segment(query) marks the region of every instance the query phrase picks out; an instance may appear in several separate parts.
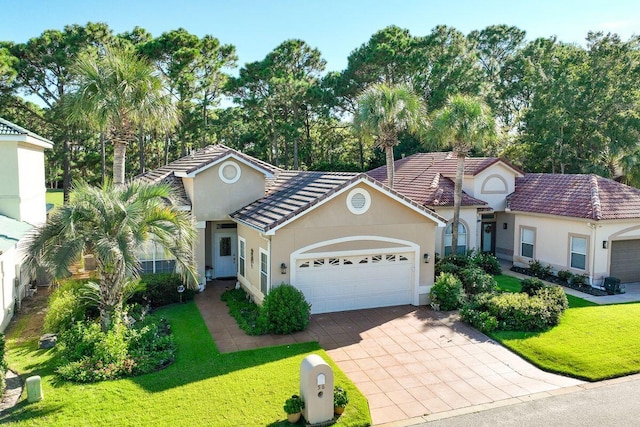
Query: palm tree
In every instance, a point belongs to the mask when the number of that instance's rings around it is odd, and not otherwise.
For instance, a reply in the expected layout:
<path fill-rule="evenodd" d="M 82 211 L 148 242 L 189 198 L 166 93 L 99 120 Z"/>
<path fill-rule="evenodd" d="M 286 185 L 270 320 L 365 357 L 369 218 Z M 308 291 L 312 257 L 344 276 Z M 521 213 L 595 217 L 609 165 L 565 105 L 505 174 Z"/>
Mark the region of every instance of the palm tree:
<path fill-rule="evenodd" d="M 393 148 L 399 144 L 398 134 L 403 131 L 416 131 L 421 127 L 426 111 L 421 99 L 406 85 L 391 86 L 384 84 L 377 84 L 370 87 L 361 94 L 358 99 L 358 108 L 354 117 L 354 125 L 364 138 L 373 137 L 376 147 L 385 150 L 388 184 L 393 189 L 394 181 L 394 159 Z"/>
<path fill-rule="evenodd" d="M 108 329 L 112 321 L 120 318 L 124 295 L 129 285 L 138 278 L 140 266 L 138 255 L 140 249 L 151 239 L 161 245 L 176 259 L 178 268 L 187 284 L 193 285 L 197 282 L 193 254 L 196 232 L 189 214 L 176 208 L 174 191 L 166 184 L 151 184 L 135 181 L 129 184 L 117 186 L 108 182 L 102 187 L 93 187 L 84 182 L 79 182 L 71 192 L 69 203 L 52 212 L 47 223 L 39 227 L 29 239 L 26 249 L 26 264 L 33 271 L 41 267 L 57 278 L 68 277 L 70 267 L 78 262 L 83 254 L 90 253 L 95 256 L 98 283 L 94 284 L 103 332 Z"/>
<path fill-rule="evenodd" d="M 457 166 L 454 190 L 454 214 L 452 224 L 452 240 L 451 245 L 452 253 L 457 253 L 458 239 L 458 231 L 462 193 L 462 185 L 464 170 L 465 157 L 469 155 L 472 149 L 480 146 L 496 136 L 496 127 L 489 108 L 480 98 L 467 95 L 454 95 L 448 99 L 445 106 L 434 113 L 430 130 L 433 139 L 441 145 L 449 145 L 457 157 Z"/>
<path fill-rule="evenodd" d="M 73 67 L 74 74 L 78 77 L 78 89 L 67 98 L 69 121 L 94 124 L 97 129 L 106 131 L 108 138 L 114 146 L 113 171 L 113 181 L 117 186 L 125 183 L 125 165 L 127 145 L 136 139 L 135 133 L 140 127 L 152 125 L 156 130 L 170 130 L 177 122 L 176 110 L 163 88 L 163 83 L 152 64 L 137 55 L 133 51 L 116 47 L 107 47 L 102 55 L 96 55 L 88 51 L 80 55 Z"/>

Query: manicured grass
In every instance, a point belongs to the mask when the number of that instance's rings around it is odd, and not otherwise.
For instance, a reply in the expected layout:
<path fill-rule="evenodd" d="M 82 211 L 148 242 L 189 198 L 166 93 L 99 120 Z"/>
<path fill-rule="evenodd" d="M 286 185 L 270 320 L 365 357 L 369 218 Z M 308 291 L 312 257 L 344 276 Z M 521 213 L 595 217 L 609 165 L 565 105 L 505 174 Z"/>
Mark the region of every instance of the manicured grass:
<path fill-rule="evenodd" d="M 320 347 L 315 342 L 224 354 L 219 353 L 195 305 L 191 302 L 166 308 L 160 311 L 170 322 L 176 338 L 178 353 L 175 363 L 165 370 L 135 378 L 85 385 L 58 382 L 53 374 L 55 357 L 52 350 L 37 350 L 37 337 L 25 340 L 13 335 L 8 338 L 8 358 L 11 367 L 26 376 L 42 375 L 45 400 L 28 405 L 25 395 L 16 407 L 2 414 L 0 423 L 7 422 L 11 425 L 48 426 L 100 426 L 104 425 L 135 426 L 173 425 L 192 426 L 288 425 L 282 407 L 286 398 L 299 391 L 299 367 L 303 358 L 312 353 L 318 354 L 333 367 L 336 383 L 347 389 L 351 401 L 338 421 L 339 426 L 365 426 L 371 423 L 367 401 Z"/>
<path fill-rule="evenodd" d="M 499 331 L 492 333 L 491 337 L 543 369 L 590 381 L 596 381 L 640 372 L 640 304 L 600 305 L 567 294 L 570 308 L 563 315 L 559 325 L 545 332 L 533 333 L 510 331 Z M 519 279 L 503 275 L 495 277 L 500 288 L 513 292 L 520 291 Z"/>
<path fill-rule="evenodd" d="M 46 193 L 46 203 L 51 204 L 55 205 L 53 206 L 58 206 L 63 204 L 63 190 L 55 189 L 48 189 Z"/>

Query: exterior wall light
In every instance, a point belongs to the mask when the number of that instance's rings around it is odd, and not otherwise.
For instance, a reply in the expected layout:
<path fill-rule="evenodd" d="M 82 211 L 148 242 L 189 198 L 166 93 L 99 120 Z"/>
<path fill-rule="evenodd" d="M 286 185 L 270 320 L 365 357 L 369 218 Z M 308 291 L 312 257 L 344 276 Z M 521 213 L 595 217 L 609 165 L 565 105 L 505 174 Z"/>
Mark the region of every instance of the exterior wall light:
<path fill-rule="evenodd" d="M 429 263 L 430 261 L 430 254 L 428 253 L 426 253 L 423 255 L 424 263 Z"/>
<path fill-rule="evenodd" d="M 280 266 L 281 274 L 285 275 L 287 271 L 287 266 L 283 261 Z"/>
<path fill-rule="evenodd" d="M 608 245 L 608 242 L 605 240 L 603 240 L 602 243 L 602 247 L 603 249 L 607 249 Z"/>

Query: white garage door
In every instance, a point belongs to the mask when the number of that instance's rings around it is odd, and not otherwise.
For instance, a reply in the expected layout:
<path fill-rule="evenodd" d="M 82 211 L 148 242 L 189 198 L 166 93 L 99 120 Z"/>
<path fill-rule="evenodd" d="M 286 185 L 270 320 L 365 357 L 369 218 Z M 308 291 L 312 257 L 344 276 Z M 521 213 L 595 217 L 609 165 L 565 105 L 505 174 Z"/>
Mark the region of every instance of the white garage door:
<path fill-rule="evenodd" d="M 615 241 L 611 242 L 611 254 L 610 275 L 619 278 L 622 283 L 640 282 L 640 240 L 623 240 L 621 241 Z"/>
<path fill-rule="evenodd" d="M 387 252 L 378 254 L 354 255 L 339 255 L 310 258 L 300 258 L 295 261 L 296 270 L 294 285 L 304 293 L 306 298 L 312 305 L 311 313 L 320 313 L 408 304 L 412 302 L 414 287 L 414 266 L 415 252 Z"/>

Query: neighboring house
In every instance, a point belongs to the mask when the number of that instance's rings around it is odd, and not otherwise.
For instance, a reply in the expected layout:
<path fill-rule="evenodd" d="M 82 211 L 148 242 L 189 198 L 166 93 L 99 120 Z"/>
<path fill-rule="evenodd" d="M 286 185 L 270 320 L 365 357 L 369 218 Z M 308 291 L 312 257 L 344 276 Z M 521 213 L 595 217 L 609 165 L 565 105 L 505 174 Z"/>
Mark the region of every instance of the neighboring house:
<path fill-rule="evenodd" d="M 184 207 L 193 213 L 200 237 L 196 252 L 198 269 L 202 281 L 207 273 L 214 277 L 235 277 L 259 303 L 271 288 L 284 282 L 292 284 L 302 290 L 316 313 L 405 304 L 425 304 L 433 279 L 433 257 L 437 228 L 445 225 L 444 220 L 437 214 L 364 174 L 296 171 L 285 171 L 222 145 L 205 148 L 163 167 L 137 177 L 149 182 L 172 182 L 184 196 Z M 211 267 L 213 273 L 208 273 L 205 266 Z"/>
<path fill-rule="evenodd" d="M 21 244 L 24 238 L 34 226 L 41 224 L 46 220 L 46 197 L 44 159 L 44 150 L 52 148 L 52 142 L 10 122 L 0 118 L 0 156 L 3 160 L 0 172 L 0 284 L 2 288 L 0 295 L 0 331 L 3 331 L 26 293 L 27 286 L 31 280 L 22 267 L 23 256 Z"/>
<path fill-rule="evenodd" d="M 554 271 L 565 270 L 588 276 L 592 284 L 601 285 L 605 277 L 612 276 L 620 278 L 623 283 L 640 282 L 640 190 L 596 175 L 525 174 L 500 158 L 467 158 L 465 164 L 459 245 L 458 251 L 478 250 L 493 253 L 499 258 L 513 262 L 515 266 L 527 267 L 530 261 L 537 260 L 552 267 Z M 457 159 L 453 153 L 420 153 L 395 162 L 396 170 L 394 189 L 447 219 L 448 225 L 436 239 L 436 253 L 447 254 L 451 252 L 451 220 L 453 216 L 453 193 Z M 371 170 L 369 174 L 382 182 L 386 182 L 386 167 Z"/>

